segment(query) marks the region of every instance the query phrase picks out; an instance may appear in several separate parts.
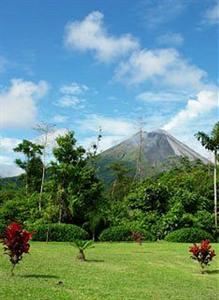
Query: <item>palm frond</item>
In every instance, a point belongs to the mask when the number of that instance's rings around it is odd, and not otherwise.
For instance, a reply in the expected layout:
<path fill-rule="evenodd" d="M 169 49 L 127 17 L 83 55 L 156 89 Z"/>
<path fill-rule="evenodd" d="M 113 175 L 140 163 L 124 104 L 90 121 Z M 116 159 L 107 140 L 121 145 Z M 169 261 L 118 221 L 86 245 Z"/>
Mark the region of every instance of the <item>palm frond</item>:
<path fill-rule="evenodd" d="M 94 247 L 93 243 L 94 244 L 92 240 L 75 240 L 70 244 L 80 250 L 85 250 L 89 248 L 93 248 Z"/>
<path fill-rule="evenodd" d="M 218 151 L 219 147 L 219 122 L 217 122 L 214 126 L 211 133 L 212 137 L 213 141 L 214 139 L 215 145 L 216 146 Z"/>
<path fill-rule="evenodd" d="M 207 150 L 214 151 L 215 149 L 215 144 L 213 139 L 205 133 L 203 132 L 199 132 L 195 134 L 195 136 L 197 139 L 197 140 L 201 142 L 202 146 L 206 148 Z"/>

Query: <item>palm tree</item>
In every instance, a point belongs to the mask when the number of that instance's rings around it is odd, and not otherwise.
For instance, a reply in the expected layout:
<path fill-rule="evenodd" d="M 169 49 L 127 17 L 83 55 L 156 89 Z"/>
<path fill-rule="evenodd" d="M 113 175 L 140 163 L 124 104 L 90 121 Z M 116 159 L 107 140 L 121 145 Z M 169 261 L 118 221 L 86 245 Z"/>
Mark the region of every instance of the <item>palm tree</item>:
<path fill-rule="evenodd" d="M 217 231 L 217 165 L 219 146 L 219 122 L 217 122 L 214 126 L 212 130 L 210 135 L 207 135 L 207 134 L 203 132 L 199 132 L 196 134 L 195 135 L 196 137 L 207 150 L 211 151 L 214 155 L 214 205 L 215 223 L 215 227 Z"/>
<path fill-rule="evenodd" d="M 86 261 L 85 255 L 84 251 L 89 248 L 93 248 L 94 247 L 93 245 L 93 241 L 91 240 L 86 241 L 82 240 L 74 240 L 76 241 L 72 242 L 72 245 L 78 249 L 79 251 L 78 256 L 77 254 L 77 259 L 81 260 L 82 261 Z"/>

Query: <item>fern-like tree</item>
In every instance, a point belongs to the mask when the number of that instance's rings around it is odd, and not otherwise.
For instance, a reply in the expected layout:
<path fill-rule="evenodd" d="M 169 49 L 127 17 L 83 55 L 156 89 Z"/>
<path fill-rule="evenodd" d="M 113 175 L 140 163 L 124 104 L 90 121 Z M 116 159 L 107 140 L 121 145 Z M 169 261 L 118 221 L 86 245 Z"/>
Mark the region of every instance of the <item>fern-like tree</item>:
<path fill-rule="evenodd" d="M 39 198 L 39 211 L 41 211 L 41 208 L 42 198 L 44 186 L 46 171 L 46 165 L 47 149 L 49 145 L 49 135 L 54 132 L 55 125 L 53 124 L 43 122 L 38 124 L 37 124 L 35 128 L 34 129 L 40 133 L 40 143 L 42 146 L 42 163 L 43 161 L 42 168 L 42 173 L 40 189 Z"/>
<path fill-rule="evenodd" d="M 196 138 L 200 141 L 203 147 L 210 151 L 214 154 L 214 205 L 215 223 L 215 227 L 217 231 L 217 163 L 219 147 L 219 122 L 217 122 L 214 126 L 212 130 L 210 135 L 209 135 L 204 132 L 199 132 L 195 134 Z"/>
<path fill-rule="evenodd" d="M 94 247 L 93 242 L 92 240 L 85 241 L 83 240 L 74 240 L 76 241 L 72 242 L 72 245 L 79 250 L 79 252 L 77 256 L 77 260 L 78 259 L 81 261 L 86 261 L 85 253 L 85 249 L 86 250 L 90 248 L 93 248 Z"/>

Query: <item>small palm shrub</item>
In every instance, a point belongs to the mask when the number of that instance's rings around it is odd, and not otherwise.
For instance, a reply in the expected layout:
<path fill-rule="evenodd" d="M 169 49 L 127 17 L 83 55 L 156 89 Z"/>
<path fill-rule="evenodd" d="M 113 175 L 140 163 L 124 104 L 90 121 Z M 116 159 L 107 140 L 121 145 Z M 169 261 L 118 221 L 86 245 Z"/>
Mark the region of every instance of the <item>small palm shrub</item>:
<path fill-rule="evenodd" d="M 23 230 L 21 225 L 16 223 L 11 223 L 6 229 L 3 236 L 2 242 L 4 246 L 4 252 L 9 256 L 11 264 L 12 264 L 11 274 L 14 275 L 14 269 L 17 264 L 21 261 L 24 253 L 29 253 L 29 250 L 30 246 L 29 241 L 32 237 L 31 233 L 25 230 Z"/>
<path fill-rule="evenodd" d="M 201 240 L 208 239 L 213 241 L 214 240 L 211 234 L 201 229 L 197 228 L 183 228 L 174 231 L 168 234 L 165 238 L 166 241 L 172 242 L 176 242 L 193 243 Z"/>
<path fill-rule="evenodd" d="M 86 241 L 82 240 L 76 240 L 70 244 L 74 245 L 73 246 L 79 250 L 79 252 L 76 258 L 80 260 L 81 261 L 86 261 L 85 252 L 85 250 L 90 249 L 88 248 L 93 248 L 94 246 L 94 242 L 91 240 Z"/>
<path fill-rule="evenodd" d="M 204 273 L 205 266 L 206 268 L 212 260 L 215 255 L 216 257 L 215 251 L 213 250 L 209 240 L 203 240 L 200 245 L 194 244 L 193 245 L 193 246 L 189 248 L 189 252 L 192 253 L 191 259 L 197 260 L 201 267 L 202 273 Z"/>

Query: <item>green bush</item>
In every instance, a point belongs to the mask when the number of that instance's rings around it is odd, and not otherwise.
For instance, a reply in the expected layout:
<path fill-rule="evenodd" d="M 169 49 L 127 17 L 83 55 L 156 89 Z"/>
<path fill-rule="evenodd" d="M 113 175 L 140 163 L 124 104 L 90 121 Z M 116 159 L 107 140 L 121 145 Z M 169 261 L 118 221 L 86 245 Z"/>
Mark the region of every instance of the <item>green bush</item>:
<path fill-rule="evenodd" d="M 3 235 L 5 230 L 6 226 L 5 224 L 0 223 L 0 237 Z"/>
<path fill-rule="evenodd" d="M 189 243 L 200 242 L 201 240 L 208 239 L 212 242 L 214 241 L 214 239 L 211 234 L 201 229 L 197 228 L 183 228 L 174 231 L 168 234 L 165 238 L 166 241 L 171 242 L 180 242 Z"/>
<path fill-rule="evenodd" d="M 138 232 L 142 234 L 143 236 L 143 240 L 147 240 L 151 241 L 155 240 L 155 238 L 152 234 L 145 232 L 145 231 L 138 228 L 134 228 L 131 226 L 125 226 L 122 225 L 118 226 L 114 226 L 103 230 L 99 237 L 99 240 L 102 241 L 133 241 L 132 234 L 134 232 Z"/>
<path fill-rule="evenodd" d="M 75 225 L 69 224 L 46 224 L 38 225 L 35 224 L 26 226 L 28 231 L 34 232 L 33 236 L 33 240 L 38 241 L 46 241 L 47 239 L 47 234 L 48 236 L 48 240 L 51 241 L 67 241 L 71 242 L 75 240 L 84 240 L 88 239 L 88 233 L 83 229 Z"/>
<path fill-rule="evenodd" d="M 195 219 L 194 226 L 200 228 L 209 232 L 212 233 L 215 231 L 214 218 L 214 214 L 211 213 L 205 210 L 201 210 L 203 211 L 198 211 L 195 215 Z"/>

